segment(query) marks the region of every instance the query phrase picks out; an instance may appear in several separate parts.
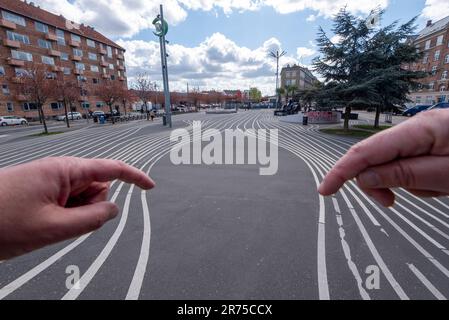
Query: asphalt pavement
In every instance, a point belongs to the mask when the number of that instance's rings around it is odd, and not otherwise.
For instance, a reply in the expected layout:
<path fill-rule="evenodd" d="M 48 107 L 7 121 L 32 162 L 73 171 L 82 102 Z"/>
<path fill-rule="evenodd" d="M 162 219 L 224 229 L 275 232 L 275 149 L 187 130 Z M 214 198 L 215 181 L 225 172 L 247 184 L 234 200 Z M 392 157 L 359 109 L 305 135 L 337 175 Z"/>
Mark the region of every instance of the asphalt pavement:
<path fill-rule="evenodd" d="M 355 184 L 349 183 L 335 197 L 321 198 L 315 190 L 325 173 L 357 140 L 326 135 L 319 132 L 319 127 L 282 123 L 268 111 L 248 111 L 230 115 L 185 114 L 174 117 L 174 128 L 192 130 L 193 121 L 202 121 L 203 129 L 279 129 L 279 170 L 275 176 L 260 176 L 258 165 L 172 165 L 169 153 L 175 142 L 169 140 L 171 131 L 157 122 L 139 121 L 104 127 L 92 126 L 54 136 L 9 141 L 1 144 L 0 167 L 6 167 L 49 156 L 73 156 L 120 159 L 151 174 L 158 186 L 147 193 L 122 182 L 114 182 L 109 197 L 121 207 L 121 215 L 97 232 L 43 249 L 21 257 L 0 263 L 0 299 L 326 299 L 446 299 L 449 295 L 449 198 L 421 200 L 403 190 L 396 190 L 398 202 L 394 208 L 381 208 L 364 195 Z M 73 267 L 80 270 L 80 287 L 66 286 Z"/>

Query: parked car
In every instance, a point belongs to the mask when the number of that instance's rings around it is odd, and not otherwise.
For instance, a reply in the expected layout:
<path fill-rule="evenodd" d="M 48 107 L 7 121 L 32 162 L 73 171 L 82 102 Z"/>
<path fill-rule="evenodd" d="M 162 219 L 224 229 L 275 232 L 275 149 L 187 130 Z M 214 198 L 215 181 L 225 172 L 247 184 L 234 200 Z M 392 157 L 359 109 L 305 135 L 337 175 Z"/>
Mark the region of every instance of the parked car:
<path fill-rule="evenodd" d="M 449 107 L 449 102 L 440 102 L 442 103 L 438 103 L 432 106 L 428 109 L 427 110 L 444 109 L 448 109 Z"/>
<path fill-rule="evenodd" d="M 82 117 L 81 113 L 77 112 L 70 112 L 66 115 L 68 115 L 69 120 L 81 120 L 82 118 Z M 65 113 L 64 115 L 60 115 L 55 118 L 59 121 L 66 121 L 66 118 Z"/>
<path fill-rule="evenodd" d="M 16 116 L 0 116 L 0 126 L 19 125 L 28 125 L 28 121 L 26 119 Z"/>
<path fill-rule="evenodd" d="M 419 113 L 428 109 L 432 106 L 429 105 L 419 105 L 409 108 L 402 113 L 403 116 L 412 117 Z"/>
<path fill-rule="evenodd" d="M 101 111 L 94 111 L 93 113 L 92 111 L 91 117 L 94 118 L 100 117 L 103 116 L 105 117 L 105 115 L 106 117 L 105 112 Z"/>

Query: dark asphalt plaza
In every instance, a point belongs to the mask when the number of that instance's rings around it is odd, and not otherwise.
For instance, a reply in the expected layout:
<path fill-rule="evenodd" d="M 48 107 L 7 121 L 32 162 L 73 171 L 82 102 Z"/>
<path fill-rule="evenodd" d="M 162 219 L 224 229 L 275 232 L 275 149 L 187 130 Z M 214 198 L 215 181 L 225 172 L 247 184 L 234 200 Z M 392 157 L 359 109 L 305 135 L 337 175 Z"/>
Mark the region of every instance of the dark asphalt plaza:
<path fill-rule="evenodd" d="M 169 154 L 172 146 L 169 137 L 171 132 L 159 123 L 139 121 L 103 127 L 91 126 L 54 136 L 28 139 L 1 141 L 0 167 L 6 167 L 50 156 L 71 156 L 120 159 L 150 173 L 158 187 L 148 193 L 122 182 L 114 182 L 109 197 L 121 207 L 121 215 L 97 232 L 8 261 L 0 262 L 0 299 L 322 299 L 446 299 L 449 295 L 449 198 L 421 200 L 403 190 L 396 190 L 398 201 L 394 208 L 387 209 L 378 206 L 363 194 L 354 183 L 348 183 L 335 197 L 323 198 L 315 191 L 323 176 L 356 140 L 333 137 L 320 133 L 317 126 L 303 126 L 279 122 L 270 111 L 248 111 L 230 115 L 185 114 L 174 117 L 174 128 L 192 128 L 193 120 L 201 120 L 203 129 L 279 129 L 279 170 L 275 176 L 259 176 L 259 165 L 172 165 Z M 81 274 L 80 287 L 66 287 L 71 265 L 78 267 Z"/>

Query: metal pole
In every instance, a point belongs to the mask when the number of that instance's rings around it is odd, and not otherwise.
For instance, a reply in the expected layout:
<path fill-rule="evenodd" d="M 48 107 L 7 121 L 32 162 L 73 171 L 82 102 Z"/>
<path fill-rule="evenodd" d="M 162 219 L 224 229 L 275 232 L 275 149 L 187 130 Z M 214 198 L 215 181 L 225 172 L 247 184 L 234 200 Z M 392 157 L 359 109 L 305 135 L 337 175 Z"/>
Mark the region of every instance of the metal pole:
<path fill-rule="evenodd" d="M 277 61 L 276 82 L 276 92 L 275 90 L 276 96 L 276 108 L 280 107 L 279 106 L 279 95 L 278 91 L 279 87 L 279 55 L 278 53 L 276 57 Z"/>
<path fill-rule="evenodd" d="M 164 88 L 165 100 L 165 104 L 167 124 L 168 124 L 170 128 L 172 128 L 171 107 L 170 94 L 168 76 L 167 58 L 166 49 L 166 44 L 165 35 L 160 36 L 161 50 L 162 66 L 163 78 Z M 161 3 L 160 8 L 160 17 L 162 24 L 164 21 L 163 10 L 163 6 Z"/>

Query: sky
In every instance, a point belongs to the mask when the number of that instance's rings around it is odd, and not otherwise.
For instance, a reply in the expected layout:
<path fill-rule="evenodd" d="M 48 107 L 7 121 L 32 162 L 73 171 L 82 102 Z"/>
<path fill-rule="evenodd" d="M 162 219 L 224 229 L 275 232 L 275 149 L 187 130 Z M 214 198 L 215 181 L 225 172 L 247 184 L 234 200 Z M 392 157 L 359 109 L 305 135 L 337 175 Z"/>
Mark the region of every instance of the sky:
<path fill-rule="evenodd" d="M 276 65 L 275 60 L 269 57 L 268 53 L 273 50 L 284 50 L 288 53 L 280 60 L 281 67 L 290 64 L 299 64 L 310 67 L 313 59 L 318 54 L 315 42 L 317 31 L 320 26 L 331 36 L 332 16 L 345 6 L 352 13 L 361 17 L 367 17 L 372 10 L 378 7 L 386 10 L 382 25 L 388 24 L 394 21 L 405 22 L 418 15 L 418 29 L 422 29 L 428 20 L 436 21 L 449 15 L 449 0 L 215 0 L 32 0 L 37 4 L 49 11 L 60 14 L 71 20 L 92 26 L 126 49 L 125 56 L 130 87 L 138 73 L 147 73 L 153 81 L 161 83 L 161 66 L 158 37 L 154 36 L 152 22 L 158 13 L 160 4 L 164 5 L 165 17 L 169 24 L 168 43 L 168 64 L 171 89 L 185 91 L 187 87 L 203 90 L 246 89 L 257 87 L 266 95 L 274 94 Z"/>

